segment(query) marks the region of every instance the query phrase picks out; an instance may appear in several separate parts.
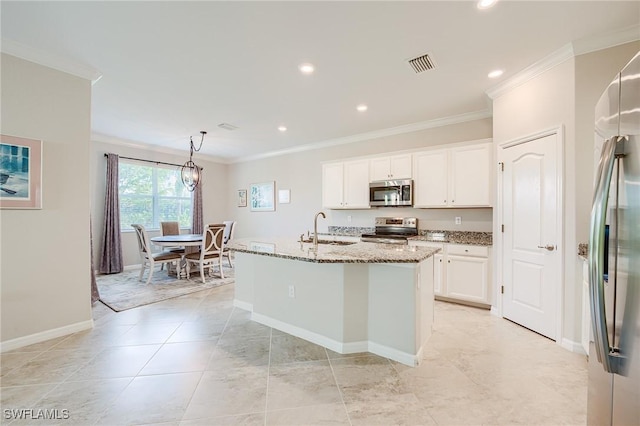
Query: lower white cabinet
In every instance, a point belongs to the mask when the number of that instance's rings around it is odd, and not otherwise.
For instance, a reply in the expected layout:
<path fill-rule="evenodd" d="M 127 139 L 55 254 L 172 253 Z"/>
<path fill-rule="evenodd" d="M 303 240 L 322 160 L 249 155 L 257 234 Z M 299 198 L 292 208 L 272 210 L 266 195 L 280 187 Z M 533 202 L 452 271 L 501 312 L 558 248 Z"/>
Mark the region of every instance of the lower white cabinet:
<path fill-rule="evenodd" d="M 410 241 L 411 245 L 441 248 L 441 252 L 434 255 L 434 295 L 446 298 L 486 305 L 491 305 L 489 280 L 491 264 L 490 263 L 490 248 L 485 246 L 437 243 L 418 241 Z"/>

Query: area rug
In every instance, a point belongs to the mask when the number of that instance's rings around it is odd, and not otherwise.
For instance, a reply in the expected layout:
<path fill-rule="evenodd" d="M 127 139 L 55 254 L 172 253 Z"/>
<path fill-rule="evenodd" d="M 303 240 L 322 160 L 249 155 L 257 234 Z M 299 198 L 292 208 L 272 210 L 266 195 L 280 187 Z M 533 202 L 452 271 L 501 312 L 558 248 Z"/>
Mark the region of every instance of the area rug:
<path fill-rule="evenodd" d="M 138 279 L 140 270 L 127 271 L 117 274 L 101 275 L 97 276 L 96 280 L 100 295 L 100 300 L 114 311 L 118 312 L 204 290 L 228 284 L 234 283 L 234 270 L 225 266 L 224 271 L 225 279 L 220 279 L 214 271 L 214 276 L 206 276 L 206 283 L 202 282 L 199 273 L 191 274 L 191 279 L 180 279 L 167 275 L 166 271 L 155 270 L 150 284 L 144 284 L 148 276 L 146 270 L 141 283 Z"/>

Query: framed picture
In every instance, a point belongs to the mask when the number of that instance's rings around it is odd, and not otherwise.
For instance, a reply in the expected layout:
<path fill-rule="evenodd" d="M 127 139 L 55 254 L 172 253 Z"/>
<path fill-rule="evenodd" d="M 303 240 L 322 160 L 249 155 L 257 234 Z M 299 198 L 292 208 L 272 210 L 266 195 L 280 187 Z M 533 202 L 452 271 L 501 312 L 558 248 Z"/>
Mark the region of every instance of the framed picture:
<path fill-rule="evenodd" d="M 286 204 L 290 203 L 290 190 L 288 189 L 282 189 L 278 191 L 278 199 L 280 204 Z"/>
<path fill-rule="evenodd" d="M 247 190 L 245 189 L 240 189 L 242 190 L 238 190 L 238 194 L 237 205 L 239 207 L 246 207 L 247 205 Z"/>
<path fill-rule="evenodd" d="M 42 209 L 42 141 L 5 135 L 0 135 L 0 209 Z"/>
<path fill-rule="evenodd" d="M 251 211 L 275 211 L 275 200 L 274 195 L 275 181 L 260 183 L 250 185 L 250 192 L 249 196 L 250 208 Z"/>

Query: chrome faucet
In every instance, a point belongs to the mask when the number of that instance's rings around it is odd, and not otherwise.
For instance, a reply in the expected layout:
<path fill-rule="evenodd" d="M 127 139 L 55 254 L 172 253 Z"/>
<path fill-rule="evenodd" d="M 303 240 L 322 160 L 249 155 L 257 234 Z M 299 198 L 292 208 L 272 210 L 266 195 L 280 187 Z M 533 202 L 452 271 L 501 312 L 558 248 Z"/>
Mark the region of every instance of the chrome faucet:
<path fill-rule="evenodd" d="M 315 248 L 317 248 L 318 243 L 317 230 L 317 224 L 318 216 L 320 216 L 320 214 L 323 218 L 327 218 L 326 217 L 323 211 L 316 213 L 314 220 L 314 230 L 313 243 Z"/>

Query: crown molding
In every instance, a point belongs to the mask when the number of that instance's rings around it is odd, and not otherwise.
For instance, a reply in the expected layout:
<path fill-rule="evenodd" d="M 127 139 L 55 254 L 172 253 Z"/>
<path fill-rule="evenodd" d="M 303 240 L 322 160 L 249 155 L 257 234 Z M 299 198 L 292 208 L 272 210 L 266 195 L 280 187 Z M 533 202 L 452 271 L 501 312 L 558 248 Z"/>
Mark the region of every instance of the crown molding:
<path fill-rule="evenodd" d="M 91 142 L 105 143 L 128 148 L 138 149 L 171 155 L 179 156 L 187 158 L 188 150 L 180 150 L 157 145 L 122 139 L 116 137 L 94 132 L 91 133 Z M 200 153 L 199 153 L 193 157 L 216 163 L 229 164 L 229 161 L 223 158 Z"/>
<path fill-rule="evenodd" d="M 497 98 L 517 87 L 525 83 L 551 69 L 569 59 L 574 57 L 573 45 L 569 43 L 542 59 L 519 72 L 512 77 L 497 85 L 489 89 L 485 92 L 492 100 Z"/>
<path fill-rule="evenodd" d="M 487 110 L 479 111 L 431 120 L 400 126 L 368 132 L 341 138 L 332 139 L 323 141 L 265 153 L 233 160 L 229 163 L 237 163 L 257 160 L 312 150 L 347 144 L 384 137 L 407 133 L 466 122 L 478 120 L 492 117 L 491 111 Z"/>
<path fill-rule="evenodd" d="M 485 92 L 489 98 L 494 99 L 538 76 L 567 60 L 577 56 L 631 42 L 640 40 L 640 25 L 631 25 L 608 33 L 593 37 L 589 37 L 574 41 L 566 45 L 521 71 L 509 79 L 489 89 Z"/>
<path fill-rule="evenodd" d="M 573 48 L 576 56 L 585 54 L 604 49 L 640 40 L 640 24 L 636 24 L 627 27 L 621 28 L 598 37 L 590 37 L 578 40 L 573 42 Z"/>
<path fill-rule="evenodd" d="M 7 54 L 57 70 L 91 81 L 92 86 L 103 76 L 101 72 L 85 64 L 25 45 L 12 40 L 3 38 L 0 44 L 0 51 Z"/>

